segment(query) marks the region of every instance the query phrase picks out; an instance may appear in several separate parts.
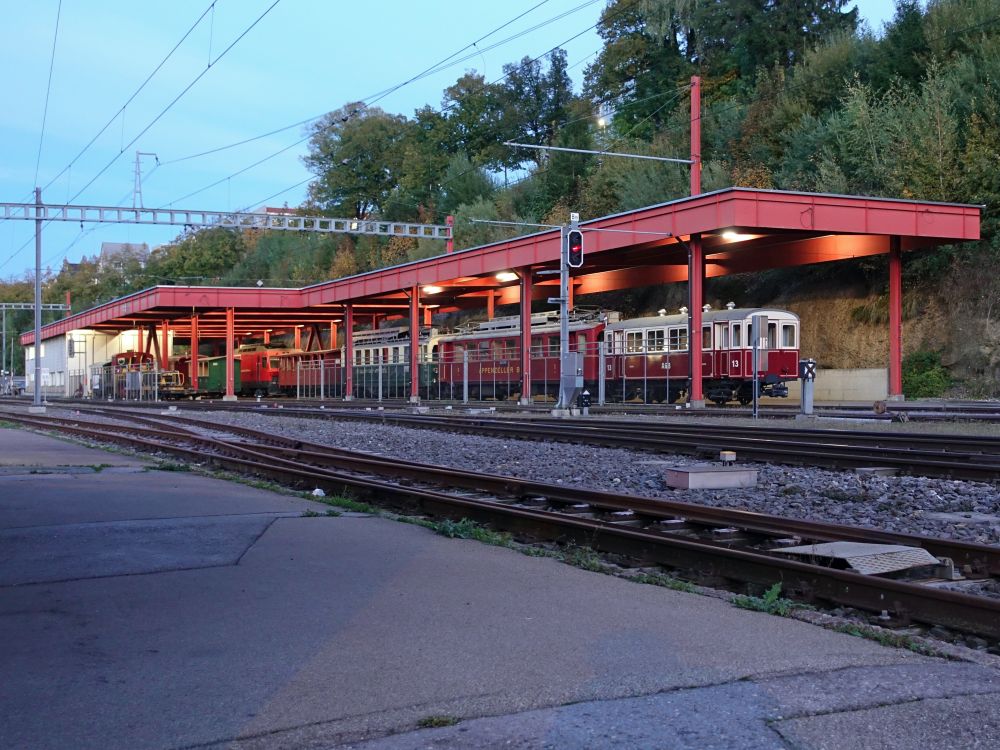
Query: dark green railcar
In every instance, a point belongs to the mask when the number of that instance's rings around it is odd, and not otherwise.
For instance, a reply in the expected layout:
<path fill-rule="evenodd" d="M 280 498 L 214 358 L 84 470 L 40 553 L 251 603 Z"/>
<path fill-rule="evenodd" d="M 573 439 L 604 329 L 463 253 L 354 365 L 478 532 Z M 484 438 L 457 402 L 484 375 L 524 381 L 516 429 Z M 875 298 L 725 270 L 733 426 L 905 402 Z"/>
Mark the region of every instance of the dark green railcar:
<path fill-rule="evenodd" d="M 199 358 L 198 367 L 198 395 L 213 397 L 225 395 L 226 391 L 226 356 Z M 240 362 L 237 358 L 233 363 L 234 383 L 234 393 L 239 393 L 241 389 L 240 370 Z"/>

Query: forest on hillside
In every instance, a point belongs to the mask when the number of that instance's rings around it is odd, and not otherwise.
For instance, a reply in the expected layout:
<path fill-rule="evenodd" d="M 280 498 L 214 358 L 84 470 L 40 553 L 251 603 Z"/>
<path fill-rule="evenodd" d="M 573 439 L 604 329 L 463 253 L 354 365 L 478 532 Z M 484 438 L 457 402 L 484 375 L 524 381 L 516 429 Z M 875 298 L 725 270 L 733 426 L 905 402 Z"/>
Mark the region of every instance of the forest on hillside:
<path fill-rule="evenodd" d="M 303 213 L 440 223 L 454 215 L 456 248 L 474 246 L 516 234 L 517 227 L 475 224 L 470 219 L 562 224 L 571 210 L 590 218 L 683 197 L 689 189 L 684 165 L 506 147 L 503 141 L 676 157 L 688 154 L 690 77 L 702 76 L 703 190 L 742 186 L 983 204 L 983 241 L 905 256 L 906 351 L 933 355 L 973 386 L 971 395 L 993 395 L 1000 387 L 1000 282 L 991 270 L 1000 262 L 1000 0 L 898 0 L 893 20 L 877 34 L 861 26 L 845 0 L 609 0 L 597 25 L 604 48 L 584 67 L 570 65 L 558 45 L 540 57 L 510 62 L 496 81 L 470 69 L 442 92 L 441 101 L 404 116 L 359 102 L 348 102 L 311 125 L 305 163 L 313 175 Z M 146 262 L 125 253 L 115 264 L 99 263 L 96 256 L 47 272 L 44 294 L 54 302 L 71 292 L 76 310 L 156 284 L 302 285 L 441 253 L 435 241 L 357 236 L 317 236 L 218 229 L 184 234 L 153 251 Z M 711 281 L 707 294 L 754 304 L 783 302 L 806 316 L 808 306 L 792 304 L 819 297 L 849 299 L 838 325 L 883 327 L 886 314 L 884 260 L 871 259 Z M 30 279 L 9 279 L 0 293 L 7 300 L 30 299 Z M 625 312 L 660 306 L 636 291 L 618 301 Z M 826 364 L 865 366 L 846 350 Z M 12 323 L 27 328 L 27 316 Z"/>

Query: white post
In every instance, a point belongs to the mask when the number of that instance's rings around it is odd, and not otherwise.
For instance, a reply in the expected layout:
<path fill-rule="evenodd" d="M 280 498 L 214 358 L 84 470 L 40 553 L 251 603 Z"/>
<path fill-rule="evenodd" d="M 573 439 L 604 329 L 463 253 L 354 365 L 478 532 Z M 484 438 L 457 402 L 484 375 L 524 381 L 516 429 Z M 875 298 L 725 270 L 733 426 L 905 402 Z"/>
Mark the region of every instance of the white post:
<path fill-rule="evenodd" d="M 599 371 L 598 382 L 598 404 L 602 407 L 605 403 L 606 381 L 606 352 L 605 341 L 598 341 L 598 367 Z"/>
<path fill-rule="evenodd" d="M 466 348 L 463 352 L 463 404 L 469 404 L 469 366 L 468 351 Z"/>

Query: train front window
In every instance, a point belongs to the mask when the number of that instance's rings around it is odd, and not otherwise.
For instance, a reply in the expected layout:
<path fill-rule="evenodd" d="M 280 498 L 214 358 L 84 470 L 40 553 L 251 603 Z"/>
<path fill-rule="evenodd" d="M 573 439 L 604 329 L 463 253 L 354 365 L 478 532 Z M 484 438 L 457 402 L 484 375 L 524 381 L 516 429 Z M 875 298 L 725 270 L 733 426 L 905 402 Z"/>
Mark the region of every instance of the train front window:
<path fill-rule="evenodd" d="M 785 348 L 795 348 L 795 326 L 792 324 L 783 324 L 782 329 L 782 346 Z"/>

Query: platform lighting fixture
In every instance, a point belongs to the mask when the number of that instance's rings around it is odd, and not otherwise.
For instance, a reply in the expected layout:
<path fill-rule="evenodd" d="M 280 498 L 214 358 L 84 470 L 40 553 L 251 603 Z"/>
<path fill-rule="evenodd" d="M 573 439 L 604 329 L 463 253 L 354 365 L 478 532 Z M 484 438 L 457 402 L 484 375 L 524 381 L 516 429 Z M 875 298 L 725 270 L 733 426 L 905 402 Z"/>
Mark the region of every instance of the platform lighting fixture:
<path fill-rule="evenodd" d="M 422 288 L 423 293 L 430 295 L 438 294 L 442 292 L 443 288 L 439 286 L 431 285 L 427 285 Z"/>
<path fill-rule="evenodd" d="M 725 230 L 721 235 L 723 239 L 729 242 L 736 242 L 751 239 L 754 235 L 740 233 L 734 230 Z"/>
<path fill-rule="evenodd" d="M 495 278 L 501 282 L 507 282 L 514 281 L 518 279 L 518 275 L 516 273 L 509 271 L 504 271 L 496 274 Z"/>
<path fill-rule="evenodd" d="M 441 305 L 439 304 L 430 304 L 423 306 L 427 309 L 437 309 L 441 307 Z"/>

